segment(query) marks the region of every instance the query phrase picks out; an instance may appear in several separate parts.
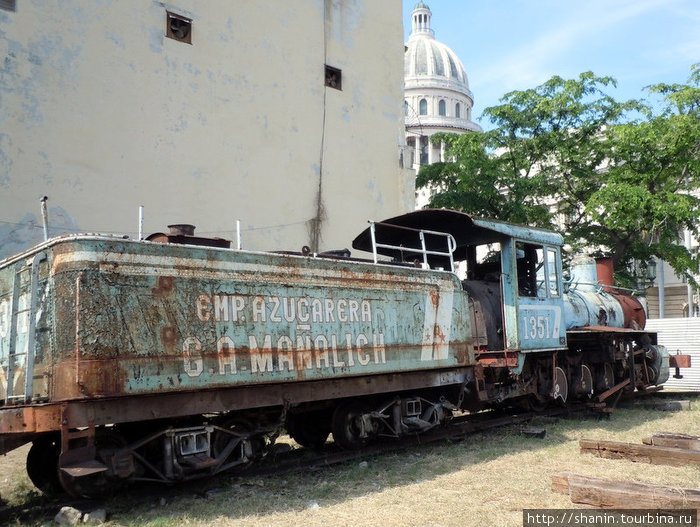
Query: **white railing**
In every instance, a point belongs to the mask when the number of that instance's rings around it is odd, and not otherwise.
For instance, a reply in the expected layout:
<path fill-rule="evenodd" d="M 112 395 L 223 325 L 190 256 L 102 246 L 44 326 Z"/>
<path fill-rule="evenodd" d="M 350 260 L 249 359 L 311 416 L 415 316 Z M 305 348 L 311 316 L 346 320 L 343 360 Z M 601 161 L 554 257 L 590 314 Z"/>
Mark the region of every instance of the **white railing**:
<path fill-rule="evenodd" d="M 452 235 L 448 233 L 414 228 L 378 222 L 369 221 L 374 263 L 378 264 L 378 256 L 377 249 L 382 248 L 396 250 L 402 253 L 404 252 L 422 255 L 423 265 L 428 269 L 428 255 L 442 256 L 449 258 L 450 266 L 450 271 L 454 272 L 454 263 L 453 254 L 457 246 L 456 241 Z M 396 245 L 377 242 L 376 235 L 376 225 L 402 230 L 409 231 L 417 233 L 420 244 L 420 248 L 412 248 L 401 245 Z M 428 234 L 445 238 L 446 251 L 430 250 L 426 247 L 425 235 Z"/>

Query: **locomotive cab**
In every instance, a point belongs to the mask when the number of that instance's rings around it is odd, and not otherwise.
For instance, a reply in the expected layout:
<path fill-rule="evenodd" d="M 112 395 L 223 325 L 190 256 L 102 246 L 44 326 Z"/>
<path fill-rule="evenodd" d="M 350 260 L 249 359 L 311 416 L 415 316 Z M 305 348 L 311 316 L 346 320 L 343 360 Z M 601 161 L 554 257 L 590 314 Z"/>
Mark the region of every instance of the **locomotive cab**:
<path fill-rule="evenodd" d="M 643 329 L 643 308 L 637 300 L 607 284 L 600 284 L 594 268 L 589 283 L 576 283 L 566 294 L 563 289 L 561 252 L 562 236 L 551 231 L 472 217 L 456 211 L 426 209 L 400 216 L 374 224 L 353 242 L 355 248 L 369 251 L 391 257 L 396 262 L 404 262 L 417 253 L 423 257 L 423 267 L 446 269 L 461 275 L 463 290 L 468 297 L 475 356 L 487 382 L 500 388 L 485 396 L 489 400 L 533 396 L 539 404 L 544 399 L 590 398 L 597 394 L 600 402 L 621 390 L 642 389 L 665 382 L 674 363 L 663 346 L 657 346 L 656 334 Z"/>
<path fill-rule="evenodd" d="M 455 211 L 437 209 L 418 211 L 376 223 L 355 239 L 352 247 L 393 258 L 394 262 L 414 262 L 417 254 L 422 257 L 424 267 L 450 270 L 458 274 L 472 306 L 472 329 L 482 363 L 493 358 L 500 363 L 504 356 L 508 366 L 518 373 L 523 369 L 524 357 L 519 352 L 566 349 L 566 326 L 562 320 L 563 300 L 561 251 L 562 237 L 554 232 L 477 218 Z"/>

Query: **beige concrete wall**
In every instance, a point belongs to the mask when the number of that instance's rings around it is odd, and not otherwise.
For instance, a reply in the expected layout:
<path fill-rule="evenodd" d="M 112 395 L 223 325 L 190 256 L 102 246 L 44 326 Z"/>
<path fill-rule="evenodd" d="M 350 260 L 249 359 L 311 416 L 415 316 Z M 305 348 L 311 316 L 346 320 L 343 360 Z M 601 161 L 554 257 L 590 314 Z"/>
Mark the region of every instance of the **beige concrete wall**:
<path fill-rule="evenodd" d="M 676 285 L 666 286 L 665 291 L 665 303 L 664 312 L 665 318 L 680 318 L 688 316 L 688 300 L 687 287 L 684 283 L 683 285 Z M 659 287 L 652 287 L 646 289 L 647 307 L 647 313 L 649 318 L 659 318 Z"/>
<path fill-rule="evenodd" d="M 145 233 L 163 231 L 168 223 L 195 223 L 198 234 L 235 237 L 235 219 L 241 219 L 245 249 L 297 249 L 318 239 L 319 250 L 349 246 L 351 237 L 365 227 L 365 220 L 389 217 L 412 209 L 413 180 L 399 165 L 399 148 L 403 141 L 403 37 L 400 0 L 269 0 L 92 1 L 68 0 L 41 2 L 22 0 L 14 12 L 0 11 L 0 184 L 0 258 L 41 239 L 39 198 L 48 195 L 52 235 L 78 231 L 136 233 L 138 205 L 146 206 Z M 193 20 L 191 46 L 166 37 L 166 9 Z M 342 69 L 342 91 L 324 87 L 324 63 Z M 320 238 L 314 235 L 315 219 L 320 219 Z"/>

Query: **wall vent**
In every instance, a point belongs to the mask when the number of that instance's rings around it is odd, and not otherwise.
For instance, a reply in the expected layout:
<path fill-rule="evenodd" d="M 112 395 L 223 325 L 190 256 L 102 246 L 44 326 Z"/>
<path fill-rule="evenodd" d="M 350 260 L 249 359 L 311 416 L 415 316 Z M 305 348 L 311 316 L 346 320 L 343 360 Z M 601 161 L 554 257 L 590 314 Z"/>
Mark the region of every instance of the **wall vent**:
<path fill-rule="evenodd" d="M 325 65 L 325 86 L 340 90 L 342 90 L 342 72 L 340 69 Z"/>
<path fill-rule="evenodd" d="M 192 32 L 192 19 L 171 12 L 167 12 L 166 23 L 166 36 L 175 40 L 186 43 L 191 44 Z"/>
<path fill-rule="evenodd" d="M 6 10 L 9 11 L 16 11 L 16 0 L 0 0 L 0 9 Z"/>

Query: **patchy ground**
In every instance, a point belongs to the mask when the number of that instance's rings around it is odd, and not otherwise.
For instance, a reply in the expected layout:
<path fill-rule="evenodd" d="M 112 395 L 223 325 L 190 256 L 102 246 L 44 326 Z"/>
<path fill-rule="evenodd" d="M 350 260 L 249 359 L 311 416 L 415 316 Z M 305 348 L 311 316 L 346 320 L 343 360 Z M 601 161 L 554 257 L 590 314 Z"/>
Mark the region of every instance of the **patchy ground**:
<path fill-rule="evenodd" d="M 460 442 L 433 444 L 311 472 L 252 479 L 231 478 L 171 489 L 162 497 L 144 497 L 144 489 L 132 488 L 98 505 L 107 509 L 108 525 L 166 527 L 183 525 L 232 527 L 303 526 L 394 527 L 423 526 L 522 526 L 522 509 L 527 508 L 578 508 L 566 496 L 550 492 L 551 473 L 566 471 L 597 477 L 697 488 L 700 484 L 700 467 L 671 467 L 604 459 L 579 453 L 578 440 L 584 438 L 638 442 L 655 432 L 666 431 L 700 435 L 700 397 L 681 395 L 683 399 L 691 399 L 691 410 L 678 412 L 651 411 L 638 407 L 617 410 L 608 422 L 582 416 L 536 423 L 548 431 L 544 439 L 523 437 L 516 426 L 475 434 Z M 64 502 L 47 500 L 35 490 L 24 473 L 27 447 L 0 458 L 0 492 L 5 510 L 5 521 L 12 525 L 46 525 Z M 6 516 L 9 509 L 15 515 L 19 507 L 26 509 L 19 519 Z M 43 512 L 32 517 L 32 508 Z"/>

